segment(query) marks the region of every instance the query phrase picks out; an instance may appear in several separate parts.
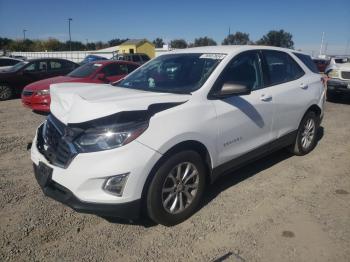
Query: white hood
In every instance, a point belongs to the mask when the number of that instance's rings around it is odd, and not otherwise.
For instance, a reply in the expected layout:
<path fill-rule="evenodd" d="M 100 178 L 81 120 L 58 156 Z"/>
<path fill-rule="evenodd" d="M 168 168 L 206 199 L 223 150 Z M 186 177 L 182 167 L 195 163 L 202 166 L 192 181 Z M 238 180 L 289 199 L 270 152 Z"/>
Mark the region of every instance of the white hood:
<path fill-rule="evenodd" d="M 190 98 L 190 95 L 183 94 L 161 93 L 116 87 L 108 84 L 67 83 L 63 83 L 59 84 L 54 84 L 50 86 L 51 105 L 50 106 L 51 113 L 63 123 L 79 123 L 99 118 L 124 111 L 147 110 L 149 105 L 159 103 L 184 102 Z"/>

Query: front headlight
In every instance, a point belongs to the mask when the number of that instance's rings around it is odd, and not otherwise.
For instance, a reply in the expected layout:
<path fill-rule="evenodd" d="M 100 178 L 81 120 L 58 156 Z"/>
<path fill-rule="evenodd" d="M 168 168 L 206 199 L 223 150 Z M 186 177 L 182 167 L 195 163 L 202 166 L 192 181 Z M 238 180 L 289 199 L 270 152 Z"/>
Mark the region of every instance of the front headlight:
<path fill-rule="evenodd" d="M 336 69 L 334 69 L 332 70 L 328 73 L 328 75 L 331 79 L 332 78 L 340 78 L 340 70 Z"/>
<path fill-rule="evenodd" d="M 42 96 L 43 95 L 49 95 L 50 94 L 50 90 L 48 89 L 43 89 L 45 90 L 40 90 L 36 91 L 36 95 Z"/>
<path fill-rule="evenodd" d="M 120 125 L 113 125 L 88 129 L 80 136 L 74 142 L 77 146 L 82 152 L 92 152 L 113 149 L 127 144 L 134 140 L 139 136 L 146 130 L 148 126 L 148 122 L 143 122 L 141 123 L 132 123 Z"/>

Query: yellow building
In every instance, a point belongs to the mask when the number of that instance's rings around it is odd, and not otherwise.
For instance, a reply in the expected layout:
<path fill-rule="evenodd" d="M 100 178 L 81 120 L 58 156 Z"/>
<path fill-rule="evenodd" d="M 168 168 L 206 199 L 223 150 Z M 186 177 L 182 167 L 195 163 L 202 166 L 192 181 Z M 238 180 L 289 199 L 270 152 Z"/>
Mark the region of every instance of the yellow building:
<path fill-rule="evenodd" d="M 143 53 L 147 54 L 150 58 L 154 58 L 155 56 L 155 47 L 152 43 L 145 39 L 130 39 L 119 45 L 118 49 L 118 53 L 120 54 L 127 53 Z"/>

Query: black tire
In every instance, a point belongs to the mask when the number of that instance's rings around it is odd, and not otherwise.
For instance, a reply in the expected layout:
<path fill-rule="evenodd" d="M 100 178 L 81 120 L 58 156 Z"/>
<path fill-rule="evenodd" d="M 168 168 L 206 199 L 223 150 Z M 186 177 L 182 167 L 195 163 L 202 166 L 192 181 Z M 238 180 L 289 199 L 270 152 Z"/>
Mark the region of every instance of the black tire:
<path fill-rule="evenodd" d="M 318 132 L 319 124 L 320 123 L 319 118 L 316 114 L 316 113 L 312 111 L 308 111 L 304 116 L 299 126 L 297 133 L 296 139 L 294 143 L 291 148 L 292 153 L 299 156 L 307 154 L 314 149 L 317 143 Z M 304 132 L 306 132 L 307 128 L 308 121 L 312 121 L 314 124 L 314 132 L 312 138 L 313 139 L 307 140 L 310 142 L 302 143 L 304 142 L 303 138 L 305 138 Z"/>
<path fill-rule="evenodd" d="M 177 153 L 176 153 L 165 160 L 157 170 L 150 184 L 147 194 L 146 208 L 148 215 L 154 222 L 168 226 L 172 226 L 181 223 L 192 215 L 197 209 L 200 203 L 205 188 L 206 170 L 205 166 L 201 157 L 196 151 L 182 151 Z M 174 171 L 182 162 L 184 166 L 180 166 L 180 170 L 186 169 L 186 164 L 189 163 L 195 168 L 190 170 L 193 175 L 196 168 L 198 175 L 195 176 L 196 182 L 192 185 L 198 185 L 197 190 L 192 189 L 191 196 L 195 190 L 195 192 L 192 199 L 186 197 L 185 193 L 174 191 L 182 189 L 174 183 L 174 188 L 177 188 L 171 193 L 164 193 L 163 189 L 165 190 L 166 183 L 173 181 L 174 180 L 169 178 Z M 166 201 L 166 200 L 172 193 L 177 194 L 174 200 L 168 201 L 168 203 L 173 202 L 172 206 L 178 207 L 179 211 L 176 213 L 171 213 L 171 210 L 166 209 L 167 204 L 163 205 Z M 187 179 L 183 179 L 180 183 L 184 185 L 182 190 L 187 192 L 185 183 Z M 180 201 L 180 197 L 183 204 L 183 210 L 181 210 Z M 186 178 L 190 178 L 188 174 Z"/>
<path fill-rule="evenodd" d="M 12 98 L 14 94 L 13 91 L 13 90 L 10 86 L 6 84 L 1 84 L 0 82 L 0 101 L 4 101 Z"/>

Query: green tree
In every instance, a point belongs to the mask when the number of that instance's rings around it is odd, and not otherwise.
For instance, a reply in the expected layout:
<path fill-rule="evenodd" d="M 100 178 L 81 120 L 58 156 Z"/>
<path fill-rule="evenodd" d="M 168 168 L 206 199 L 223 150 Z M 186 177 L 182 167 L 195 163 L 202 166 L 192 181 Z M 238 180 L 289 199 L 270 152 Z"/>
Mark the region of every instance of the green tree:
<path fill-rule="evenodd" d="M 170 46 L 173 48 L 179 48 L 179 49 L 183 48 L 187 48 L 188 44 L 187 43 L 184 39 L 175 39 L 170 42 Z"/>
<path fill-rule="evenodd" d="M 275 31 L 276 30 L 271 30 L 259 40 L 256 43 L 260 45 L 265 45 L 281 47 L 290 48 L 294 48 L 294 43 L 292 39 L 292 34 L 283 30 Z"/>
<path fill-rule="evenodd" d="M 157 38 L 153 41 L 153 45 L 154 44 L 156 48 L 162 48 L 165 43 L 164 42 L 162 38 Z"/>
<path fill-rule="evenodd" d="M 48 40 L 44 41 L 38 41 L 41 42 L 42 50 L 38 50 L 40 51 L 44 50 L 42 49 L 49 51 L 59 51 L 64 49 L 64 44 L 62 43 L 58 40 L 54 38 L 49 38 Z"/>
<path fill-rule="evenodd" d="M 4 38 L 0 37 L 0 50 L 4 50 L 9 49 L 9 47 L 13 41 L 13 40 L 8 38 Z"/>
<path fill-rule="evenodd" d="M 91 43 L 87 43 L 86 47 L 88 51 L 89 50 L 96 50 L 96 44 L 92 42 Z"/>
<path fill-rule="evenodd" d="M 249 34 L 243 32 L 239 32 L 239 31 L 234 34 L 231 34 L 226 37 L 222 42 L 222 45 L 246 45 L 251 43 L 250 39 L 249 38 Z"/>
<path fill-rule="evenodd" d="M 109 47 L 116 46 L 117 46 L 128 40 L 129 39 L 123 39 L 115 38 L 117 39 L 113 39 L 109 41 L 108 42 Z"/>
<path fill-rule="evenodd" d="M 194 41 L 193 46 L 197 47 L 198 46 L 214 46 L 218 44 L 213 40 L 213 39 L 206 36 L 204 37 L 196 38 Z"/>

